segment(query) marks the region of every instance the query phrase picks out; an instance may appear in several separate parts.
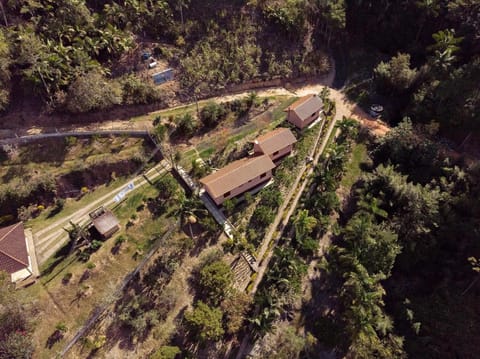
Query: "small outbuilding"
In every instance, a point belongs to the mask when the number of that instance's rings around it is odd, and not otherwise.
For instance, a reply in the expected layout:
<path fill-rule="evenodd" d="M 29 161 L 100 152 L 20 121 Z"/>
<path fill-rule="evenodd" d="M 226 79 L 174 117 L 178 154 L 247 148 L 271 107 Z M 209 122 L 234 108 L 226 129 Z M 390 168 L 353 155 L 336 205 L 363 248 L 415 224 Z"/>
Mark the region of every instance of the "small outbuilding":
<path fill-rule="evenodd" d="M 276 161 L 288 155 L 292 152 L 293 148 L 293 144 L 297 142 L 297 141 L 293 133 L 289 129 L 285 128 L 278 128 L 257 138 L 254 142 L 254 154 L 261 154 L 268 155 L 272 161 Z"/>
<path fill-rule="evenodd" d="M 311 124 L 318 119 L 323 110 L 323 101 L 315 94 L 311 94 L 301 98 L 296 101 L 285 110 L 287 113 L 287 120 L 298 128 L 303 129 Z"/>
<path fill-rule="evenodd" d="M 38 270 L 36 262 L 36 258 L 32 258 L 32 254 L 35 257 L 33 245 L 33 241 L 31 241 L 31 246 L 29 246 L 25 233 L 24 227 L 22 222 L 20 222 L 0 229 L 0 270 L 7 272 L 10 276 L 11 282 L 15 283 L 23 280 L 33 275 L 38 276 Z"/>
<path fill-rule="evenodd" d="M 116 232 L 120 229 L 120 225 L 119 221 L 111 211 L 102 207 L 89 214 L 89 215 L 92 220 L 92 224 L 101 236 L 105 239 L 109 238 Z"/>

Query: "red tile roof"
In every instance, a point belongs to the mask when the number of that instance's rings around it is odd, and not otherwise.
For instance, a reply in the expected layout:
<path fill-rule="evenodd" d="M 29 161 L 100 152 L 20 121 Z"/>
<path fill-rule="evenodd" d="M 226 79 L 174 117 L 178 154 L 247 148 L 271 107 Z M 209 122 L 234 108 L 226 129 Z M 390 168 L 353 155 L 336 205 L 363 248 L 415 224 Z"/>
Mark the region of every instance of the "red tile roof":
<path fill-rule="evenodd" d="M 246 183 L 250 180 L 254 179 L 262 174 L 275 168 L 275 165 L 267 154 L 259 156 L 249 158 L 245 158 L 235 161 L 213 173 L 201 179 L 200 182 L 208 187 L 213 197 L 219 197 L 228 192 Z"/>
<path fill-rule="evenodd" d="M 261 136 L 257 138 L 254 142 L 259 146 L 263 153 L 268 155 L 272 154 L 289 146 L 297 142 L 296 138 L 290 130 L 286 128 L 278 128 Z"/>
<path fill-rule="evenodd" d="M 29 266 L 28 253 L 24 231 L 23 222 L 18 223 L 7 227 L 0 228 L 0 269 L 11 274 L 28 267 Z"/>

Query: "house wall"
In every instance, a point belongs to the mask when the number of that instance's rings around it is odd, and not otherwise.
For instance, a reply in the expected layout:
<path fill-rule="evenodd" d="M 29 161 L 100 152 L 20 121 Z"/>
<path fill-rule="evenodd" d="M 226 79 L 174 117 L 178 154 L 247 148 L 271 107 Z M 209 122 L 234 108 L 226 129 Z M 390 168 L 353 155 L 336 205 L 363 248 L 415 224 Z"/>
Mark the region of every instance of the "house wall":
<path fill-rule="evenodd" d="M 294 145 L 290 145 L 277 152 L 276 154 L 270 154 L 269 157 L 270 157 L 272 161 L 274 161 L 287 155 L 292 152 L 293 146 Z"/>
<path fill-rule="evenodd" d="M 103 237 L 106 239 L 110 238 L 113 234 L 119 230 L 119 226 L 118 225 L 114 227 L 107 232 L 103 234 Z"/>
<path fill-rule="evenodd" d="M 266 176 L 262 178 L 259 176 L 244 184 L 230 191 L 229 195 L 225 197 L 222 195 L 218 197 L 214 197 L 209 187 L 205 186 L 206 191 L 211 197 L 217 205 L 221 205 L 225 200 L 233 198 L 259 185 L 260 184 L 270 180 L 272 177 L 272 171 L 270 170 L 266 172 Z"/>
<path fill-rule="evenodd" d="M 302 121 L 297 115 L 294 111 L 290 110 L 287 114 L 287 120 L 294 125 L 299 128 L 302 128 Z"/>
<path fill-rule="evenodd" d="M 302 121 L 293 110 L 288 112 L 287 120 L 293 124 L 300 129 L 303 129 L 308 126 L 316 120 L 317 120 L 321 112 L 322 111 L 318 111 L 313 114 L 309 117 Z"/>
<path fill-rule="evenodd" d="M 24 279 L 28 277 L 32 274 L 28 269 L 29 268 L 26 268 L 19 271 L 15 272 L 11 274 L 11 280 L 13 283 Z"/>

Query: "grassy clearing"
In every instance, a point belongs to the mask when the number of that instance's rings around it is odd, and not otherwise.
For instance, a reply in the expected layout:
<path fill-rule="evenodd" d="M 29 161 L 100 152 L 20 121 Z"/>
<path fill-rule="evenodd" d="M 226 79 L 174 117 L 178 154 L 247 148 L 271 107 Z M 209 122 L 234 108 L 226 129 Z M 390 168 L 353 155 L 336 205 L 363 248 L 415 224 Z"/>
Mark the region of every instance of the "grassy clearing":
<path fill-rule="evenodd" d="M 273 121 L 272 121 L 275 125 L 275 126 L 282 122 L 286 119 L 286 113 L 284 110 L 299 98 L 297 97 L 282 97 L 281 100 L 282 101 L 278 107 L 272 112 Z"/>
<path fill-rule="evenodd" d="M 353 146 L 350 162 L 348 162 L 346 172 L 341 181 L 341 186 L 349 188 L 356 182 L 362 173 L 362 164 L 368 161 L 369 159 L 366 145 L 363 143 L 358 143 Z"/>
<path fill-rule="evenodd" d="M 89 192 L 79 199 L 71 198 L 66 199 L 64 206 L 62 211 L 56 214 L 51 214 L 54 210 L 53 207 L 48 208 L 37 217 L 26 222 L 25 226 L 32 228 L 34 233 L 39 230 L 55 222 L 71 215 L 88 205 L 93 201 L 104 196 L 113 190 L 118 189 L 127 184 L 131 179 L 121 178 L 107 184 L 98 187 L 93 191 Z"/>
<path fill-rule="evenodd" d="M 1 162 L 0 170 L 0 174 L 3 184 L 20 180 L 22 176 L 26 176 L 32 173 L 42 173 L 42 175 L 49 175 L 58 176 L 79 169 L 103 162 L 110 163 L 126 159 L 130 159 L 134 154 L 143 152 L 144 140 L 140 138 L 110 137 L 93 137 L 88 139 L 83 138 L 79 139 L 74 138 L 60 139 L 50 139 L 40 143 L 35 143 L 19 147 L 18 151 L 7 159 Z"/>
<path fill-rule="evenodd" d="M 165 233 L 173 220 L 168 214 L 175 208 L 169 208 L 167 212 L 157 217 L 153 216 L 146 206 L 142 206 L 146 198 L 158 196 L 158 191 L 155 186 L 146 185 L 130 196 L 115 208 L 114 212 L 121 222 L 121 230 L 112 238 L 105 241 L 100 249 L 91 255 L 87 263 L 80 261 L 76 255 L 65 258 L 52 272 L 41 278 L 39 282 L 24 290 L 24 297 L 26 302 L 36 301 L 32 304 L 36 309 L 34 343 L 35 341 L 37 358 L 54 358 L 56 354 L 83 324 L 90 315 L 94 308 L 110 300 L 115 288 L 138 263 L 150 247 L 154 240 Z M 46 347 L 47 338 L 55 331 L 55 325 L 63 321 L 69 329 L 64 339 L 54 345 L 50 348 Z M 122 243 L 118 252 L 114 250 L 117 240 L 121 235 L 127 240 Z M 133 225 L 126 226 L 134 213 L 136 218 Z M 71 278 L 67 283 L 64 279 L 67 273 L 71 273 Z"/>

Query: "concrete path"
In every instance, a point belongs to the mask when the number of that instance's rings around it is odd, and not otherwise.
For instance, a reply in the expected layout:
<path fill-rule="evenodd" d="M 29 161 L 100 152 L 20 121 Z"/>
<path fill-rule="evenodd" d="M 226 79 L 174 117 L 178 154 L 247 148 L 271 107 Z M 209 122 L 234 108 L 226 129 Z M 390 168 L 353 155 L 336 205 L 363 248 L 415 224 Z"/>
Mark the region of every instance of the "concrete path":
<path fill-rule="evenodd" d="M 30 257 L 32 271 L 32 275 L 36 278 L 40 276 L 36 253 L 35 246 L 31 229 L 27 228 L 26 230 L 25 228 L 25 235 L 27 243 L 28 248 L 28 252 Z"/>
<path fill-rule="evenodd" d="M 212 215 L 217 222 L 222 228 L 224 232 L 228 238 L 233 239 L 233 235 L 234 227 L 228 220 L 224 214 L 216 205 L 207 194 L 206 192 L 202 191 L 199 196 L 199 197 L 204 204 L 207 209 Z"/>

